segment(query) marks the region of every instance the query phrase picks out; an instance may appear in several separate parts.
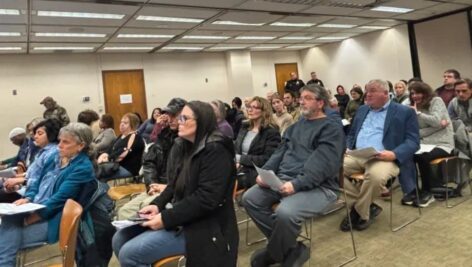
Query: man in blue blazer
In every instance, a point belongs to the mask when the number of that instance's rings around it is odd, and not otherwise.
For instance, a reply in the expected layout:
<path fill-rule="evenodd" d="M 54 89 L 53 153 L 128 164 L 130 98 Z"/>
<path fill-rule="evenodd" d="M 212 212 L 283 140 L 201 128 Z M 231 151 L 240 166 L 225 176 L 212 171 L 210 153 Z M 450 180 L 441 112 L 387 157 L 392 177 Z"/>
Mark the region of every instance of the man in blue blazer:
<path fill-rule="evenodd" d="M 380 195 L 389 178 L 396 176 L 400 173 L 405 174 L 400 176 L 400 182 L 405 195 L 403 201 L 408 201 L 413 198 L 416 187 L 415 165 L 413 159 L 414 154 L 420 147 L 418 120 L 414 110 L 408 107 L 389 101 L 388 84 L 382 80 L 372 80 L 366 86 L 366 92 L 365 105 L 360 107 L 357 112 L 347 139 L 347 154 L 344 159 L 344 187 L 348 196 L 348 202 L 351 206 L 351 217 L 354 229 L 363 230 L 369 227 L 374 217 L 380 212 L 381 208 L 374 204 L 374 200 Z M 349 150 L 374 147 L 379 152 L 373 158 L 363 158 L 349 155 Z M 354 184 L 347 178 L 354 173 L 364 173 L 365 179 L 361 184 Z M 349 224 L 346 216 L 341 225 L 341 230 L 349 231 Z"/>

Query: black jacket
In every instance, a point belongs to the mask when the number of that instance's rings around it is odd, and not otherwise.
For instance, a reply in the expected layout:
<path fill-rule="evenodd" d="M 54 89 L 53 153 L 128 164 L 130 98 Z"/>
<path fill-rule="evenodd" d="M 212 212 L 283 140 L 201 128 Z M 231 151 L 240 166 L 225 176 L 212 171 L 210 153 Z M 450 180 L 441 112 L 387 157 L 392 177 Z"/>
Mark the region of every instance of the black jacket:
<path fill-rule="evenodd" d="M 241 129 L 237 138 L 235 142 L 235 148 L 236 154 L 241 154 L 240 162 L 241 168 L 237 171 L 245 173 L 248 178 L 254 178 L 258 175 L 253 166 L 253 162 L 257 167 L 262 167 L 270 157 L 277 148 L 281 141 L 281 137 L 278 129 L 269 126 L 261 129 L 251 143 L 249 150 L 247 155 L 242 155 L 242 145 L 243 141 L 249 130 L 249 124 L 245 123 Z"/>
<path fill-rule="evenodd" d="M 189 177 L 185 177 L 185 185 L 180 191 L 176 186 L 176 179 L 171 178 L 167 187 L 151 204 L 157 205 L 161 212 L 164 225 L 166 229 L 174 229 L 182 227 L 186 242 L 187 267 L 232 267 L 236 266 L 239 237 L 232 196 L 235 179 L 234 149 L 231 140 L 223 136 L 220 132 L 215 132 L 205 140 L 193 154 L 191 158 Z M 166 204 L 171 201 L 174 207 L 166 210 Z M 176 141 L 172 150 L 171 155 L 179 143 Z"/>

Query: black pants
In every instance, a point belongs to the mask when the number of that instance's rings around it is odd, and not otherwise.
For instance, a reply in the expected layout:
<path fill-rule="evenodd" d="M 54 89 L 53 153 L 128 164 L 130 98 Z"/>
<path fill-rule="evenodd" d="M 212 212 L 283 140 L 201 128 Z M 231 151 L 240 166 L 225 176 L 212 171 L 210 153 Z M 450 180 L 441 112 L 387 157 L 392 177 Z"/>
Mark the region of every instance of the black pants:
<path fill-rule="evenodd" d="M 23 197 L 19 194 L 15 192 L 11 193 L 8 193 L 3 190 L 0 190 L 0 203 L 12 203 L 17 200 L 22 198 Z"/>
<path fill-rule="evenodd" d="M 422 185 L 422 190 L 429 191 L 432 189 L 430 188 L 443 187 L 442 176 L 440 169 L 432 166 L 430 162 L 435 159 L 450 156 L 450 153 L 448 153 L 442 149 L 438 148 L 434 148 L 432 151 L 414 156 L 415 161 L 418 165 L 419 172 L 421 177 Z"/>

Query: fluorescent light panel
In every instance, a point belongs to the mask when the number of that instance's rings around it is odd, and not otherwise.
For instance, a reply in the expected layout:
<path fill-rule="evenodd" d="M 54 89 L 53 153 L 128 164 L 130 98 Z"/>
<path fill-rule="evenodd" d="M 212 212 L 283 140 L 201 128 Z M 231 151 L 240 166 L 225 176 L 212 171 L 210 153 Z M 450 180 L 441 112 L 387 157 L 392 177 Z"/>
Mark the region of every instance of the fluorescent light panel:
<path fill-rule="evenodd" d="M 105 47 L 102 49 L 107 50 L 149 50 L 155 48 L 153 47 Z"/>
<path fill-rule="evenodd" d="M 208 48 L 211 50 L 235 50 L 246 49 L 246 47 L 238 47 L 234 46 L 236 47 L 214 47 Z"/>
<path fill-rule="evenodd" d="M 260 46 L 256 47 L 251 47 L 251 49 L 277 49 L 282 47 L 280 46 Z"/>
<path fill-rule="evenodd" d="M 0 51 L 7 51 L 18 50 L 22 50 L 22 47 L 0 47 Z"/>
<path fill-rule="evenodd" d="M 349 38 L 347 37 L 333 37 L 325 36 L 327 37 L 322 37 L 316 39 L 318 40 L 341 40 Z"/>
<path fill-rule="evenodd" d="M 95 48 L 93 47 L 35 47 L 32 49 L 37 50 L 92 50 Z"/>
<path fill-rule="evenodd" d="M 322 25 L 318 25 L 317 27 L 334 28 L 352 28 L 358 25 L 344 24 L 320 24 Z"/>
<path fill-rule="evenodd" d="M 202 47 L 181 47 L 165 46 L 167 47 L 163 47 L 162 49 L 169 50 L 201 50 L 204 48 Z"/>
<path fill-rule="evenodd" d="M 79 18 L 84 18 L 105 19 L 121 19 L 125 17 L 125 15 L 123 14 L 115 14 L 97 13 L 75 12 L 50 11 L 42 11 L 40 10 L 36 12 L 38 16 L 57 17 Z"/>
<path fill-rule="evenodd" d="M 383 29 L 387 29 L 390 27 L 382 26 L 361 26 L 357 28 L 366 29 L 372 29 L 377 30 L 375 29 L 379 30 Z"/>
<path fill-rule="evenodd" d="M 0 37 L 10 37 L 21 36 L 21 33 L 19 32 L 0 32 Z"/>
<path fill-rule="evenodd" d="M 384 6 L 380 6 L 370 9 L 373 11 L 385 12 L 398 13 L 407 13 L 412 11 L 415 9 L 407 8 L 396 7 Z"/>
<path fill-rule="evenodd" d="M 232 21 L 215 21 L 211 24 L 224 25 L 242 26 L 262 26 L 265 24 L 263 23 L 247 23 Z"/>
<path fill-rule="evenodd" d="M 314 37 L 297 36 L 296 36 L 284 36 L 286 37 L 282 37 L 278 39 L 285 40 L 310 40 L 314 38 Z"/>
<path fill-rule="evenodd" d="M 275 22 L 270 24 L 271 26 L 294 27 L 311 27 L 315 25 L 316 24 L 310 23 L 291 23 L 279 22 Z"/>
<path fill-rule="evenodd" d="M 175 36 L 173 35 L 166 35 L 148 34 L 118 34 L 117 38 L 171 38 Z"/>
<path fill-rule="evenodd" d="M 184 39 L 220 39 L 218 40 L 224 39 L 228 39 L 231 37 L 225 36 L 212 36 L 196 35 L 187 35 L 182 38 Z"/>
<path fill-rule="evenodd" d="M 154 21 L 171 22 L 194 23 L 199 23 L 203 21 L 203 19 L 186 18 L 174 17 L 153 16 L 147 16 L 141 15 L 136 18 L 136 20 Z"/>
<path fill-rule="evenodd" d="M 16 9 L 0 9 L 0 15 L 20 15 L 20 11 Z"/>
<path fill-rule="evenodd" d="M 35 36 L 40 37 L 75 37 L 94 38 L 101 38 L 106 37 L 106 34 L 87 33 L 44 33 L 38 32 L 40 33 L 35 33 Z"/>
<path fill-rule="evenodd" d="M 271 40 L 277 38 L 273 36 L 239 36 L 234 39 L 245 40 Z"/>

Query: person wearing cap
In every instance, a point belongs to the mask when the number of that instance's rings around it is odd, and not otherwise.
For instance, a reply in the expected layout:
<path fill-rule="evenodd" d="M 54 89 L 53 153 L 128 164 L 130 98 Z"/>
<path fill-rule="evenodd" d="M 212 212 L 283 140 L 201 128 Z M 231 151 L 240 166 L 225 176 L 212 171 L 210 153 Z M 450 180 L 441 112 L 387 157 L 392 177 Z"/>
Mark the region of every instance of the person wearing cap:
<path fill-rule="evenodd" d="M 45 119 L 54 118 L 60 121 L 62 125 L 63 126 L 64 126 L 70 123 L 70 119 L 65 108 L 61 107 L 57 103 L 52 97 L 48 96 L 43 99 L 40 103 L 46 107 L 46 109 L 43 114 L 43 118 Z"/>
<path fill-rule="evenodd" d="M 169 101 L 169 102 L 167 106 L 162 109 L 161 114 L 156 120 L 156 122 L 149 138 L 151 142 L 155 142 L 157 139 L 157 137 L 163 128 L 165 128 L 169 123 L 169 118 L 173 116 L 173 117 L 177 117 L 178 113 L 180 113 L 180 112 L 187 102 L 184 99 L 180 98 L 174 98 Z"/>
<path fill-rule="evenodd" d="M 29 143 L 26 135 L 26 131 L 25 129 L 20 127 L 15 127 L 17 128 L 12 129 L 9 134 L 8 136 L 11 142 L 15 145 L 20 147 L 18 152 L 16 156 L 6 160 L 1 161 L 1 169 L 5 169 L 7 168 L 16 166 L 20 161 L 25 161 L 27 156 L 28 152 Z"/>

